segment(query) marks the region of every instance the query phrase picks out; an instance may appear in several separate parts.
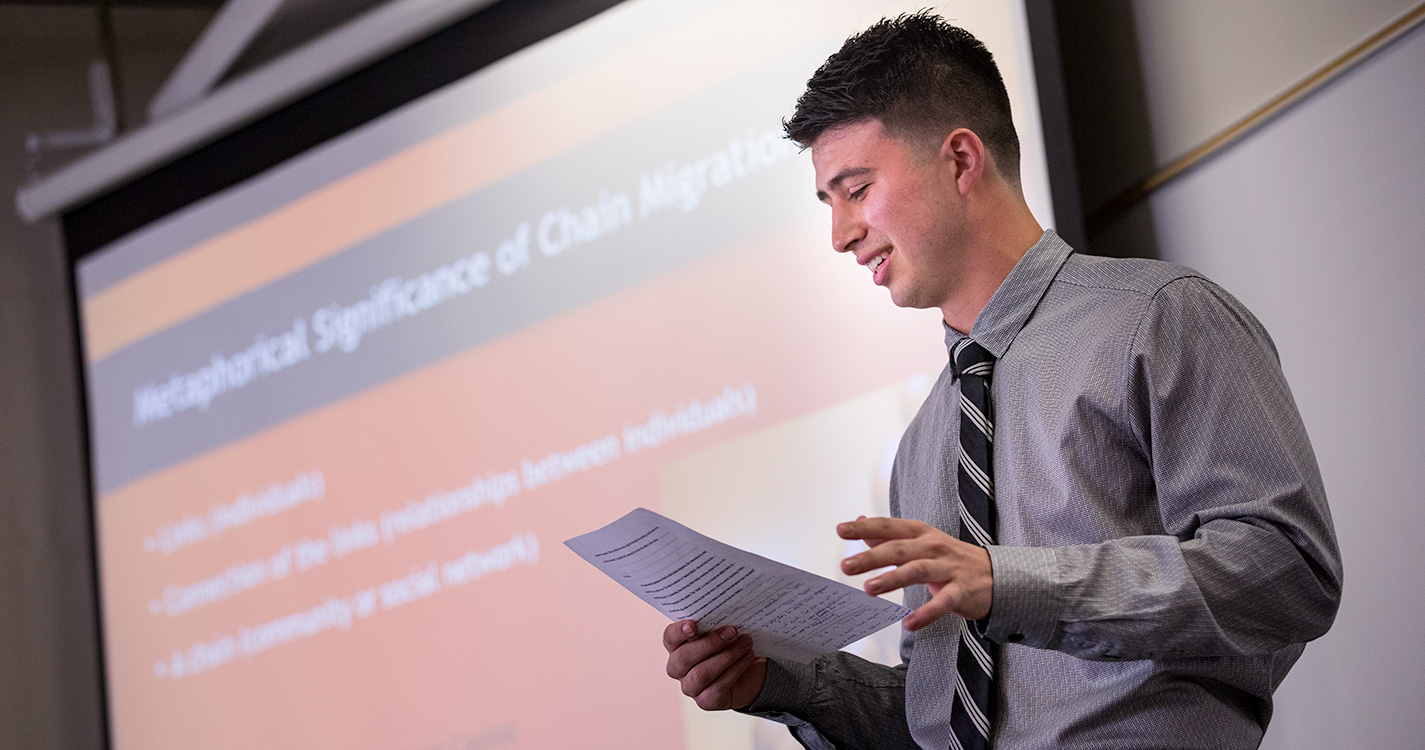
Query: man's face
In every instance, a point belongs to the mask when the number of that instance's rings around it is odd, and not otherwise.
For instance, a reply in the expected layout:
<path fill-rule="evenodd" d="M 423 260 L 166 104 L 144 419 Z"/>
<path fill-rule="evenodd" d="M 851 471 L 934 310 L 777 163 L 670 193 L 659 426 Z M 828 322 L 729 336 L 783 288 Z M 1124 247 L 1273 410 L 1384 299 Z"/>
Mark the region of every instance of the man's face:
<path fill-rule="evenodd" d="M 952 166 L 937 156 L 937 151 L 888 135 L 879 121 L 869 120 L 827 130 L 811 146 L 818 198 L 832 209 L 832 244 L 836 251 L 853 253 L 858 263 L 867 268 L 875 284 L 887 287 L 895 305 L 916 308 L 944 307 L 956 292 L 957 279 L 962 278 L 963 215 Z"/>

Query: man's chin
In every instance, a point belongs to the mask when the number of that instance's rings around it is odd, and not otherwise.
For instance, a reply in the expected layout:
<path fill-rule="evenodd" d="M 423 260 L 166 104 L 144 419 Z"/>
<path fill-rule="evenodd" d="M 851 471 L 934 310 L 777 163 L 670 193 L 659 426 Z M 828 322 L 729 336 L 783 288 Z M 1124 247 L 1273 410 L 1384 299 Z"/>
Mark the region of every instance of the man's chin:
<path fill-rule="evenodd" d="M 899 307 L 909 307 L 907 296 L 904 289 L 894 284 L 891 280 L 887 280 L 884 287 L 889 295 L 892 302 Z"/>
<path fill-rule="evenodd" d="M 918 298 L 909 290 L 889 284 L 887 284 L 887 290 L 893 303 L 898 307 L 910 309 L 926 309 L 934 305 Z"/>

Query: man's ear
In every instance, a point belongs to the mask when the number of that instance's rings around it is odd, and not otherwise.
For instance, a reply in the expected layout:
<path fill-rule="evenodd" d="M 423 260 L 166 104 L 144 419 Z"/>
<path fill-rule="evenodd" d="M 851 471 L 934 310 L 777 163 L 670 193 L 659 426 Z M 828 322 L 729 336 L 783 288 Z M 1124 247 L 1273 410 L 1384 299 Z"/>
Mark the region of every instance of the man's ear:
<path fill-rule="evenodd" d="M 943 164 L 949 168 L 959 193 L 967 196 L 985 175 L 988 156 L 982 141 L 974 132 L 966 128 L 957 128 L 949 133 L 942 143 L 939 155 Z"/>

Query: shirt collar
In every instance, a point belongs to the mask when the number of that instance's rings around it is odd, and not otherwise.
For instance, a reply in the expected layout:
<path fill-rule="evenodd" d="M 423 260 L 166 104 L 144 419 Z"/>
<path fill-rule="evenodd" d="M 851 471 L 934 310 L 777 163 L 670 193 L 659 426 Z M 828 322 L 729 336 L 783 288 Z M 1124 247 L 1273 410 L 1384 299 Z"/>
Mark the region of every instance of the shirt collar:
<path fill-rule="evenodd" d="M 1072 250 L 1053 230 L 1049 228 L 1024 255 L 1000 285 L 975 320 L 970 336 L 998 359 L 1007 351 L 1017 334 L 1024 326 Z M 966 335 L 944 323 L 947 349 L 952 349 Z"/>

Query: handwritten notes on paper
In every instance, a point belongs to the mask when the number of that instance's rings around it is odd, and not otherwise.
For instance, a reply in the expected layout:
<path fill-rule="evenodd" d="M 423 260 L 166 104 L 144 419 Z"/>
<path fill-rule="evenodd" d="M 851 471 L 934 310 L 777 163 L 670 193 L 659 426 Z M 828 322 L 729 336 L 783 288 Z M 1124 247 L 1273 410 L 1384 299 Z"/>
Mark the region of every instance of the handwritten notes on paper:
<path fill-rule="evenodd" d="M 638 508 L 603 528 L 565 541 L 566 546 L 672 620 L 694 619 L 705 632 L 729 624 L 752 637 L 755 654 L 804 662 L 847 645 L 902 619 L 910 610 L 840 583 L 713 540 L 654 512 Z"/>

